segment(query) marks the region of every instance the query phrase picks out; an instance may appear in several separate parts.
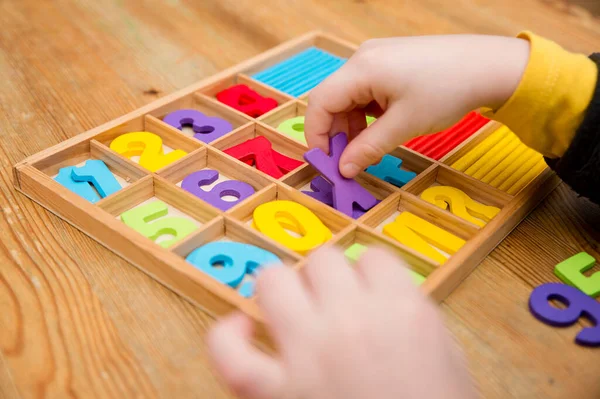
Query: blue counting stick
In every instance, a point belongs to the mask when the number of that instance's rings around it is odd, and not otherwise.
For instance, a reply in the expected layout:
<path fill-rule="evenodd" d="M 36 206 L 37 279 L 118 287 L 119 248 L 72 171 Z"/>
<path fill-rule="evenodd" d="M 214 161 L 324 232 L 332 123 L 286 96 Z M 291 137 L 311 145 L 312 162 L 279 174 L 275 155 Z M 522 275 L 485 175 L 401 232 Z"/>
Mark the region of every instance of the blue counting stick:
<path fill-rule="evenodd" d="M 310 90 L 316 86 L 328 76 L 341 67 L 347 60 L 315 47 L 311 47 L 283 61 L 257 73 L 252 76 L 255 79 L 290 95 L 295 96 L 299 96 Z"/>
<path fill-rule="evenodd" d="M 416 177 L 416 173 L 406 171 L 399 168 L 402 164 L 402 160 L 396 157 L 389 155 L 384 155 L 380 163 L 376 165 L 371 166 L 366 169 L 366 172 L 398 187 L 402 187 L 411 180 Z"/>
<path fill-rule="evenodd" d="M 76 182 L 87 182 L 93 185 L 102 198 L 106 197 L 118 191 L 122 188 L 118 181 L 103 161 L 99 160 L 87 160 L 84 166 L 72 169 L 71 174 L 72 180 Z"/>
<path fill-rule="evenodd" d="M 77 182 L 72 179 L 72 171 L 76 167 L 72 166 L 60 168 L 58 174 L 54 179 L 54 180 L 76 194 L 93 203 L 95 203 L 100 200 L 100 197 L 96 191 L 92 187 L 89 183 L 85 182 Z"/>
<path fill-rule="evenodd" d="M 212 242 L 198 248 L 193 251 L 185 258 L 190 263 L 217 280 L 234 288 L 239 288 L 238 291 L 243 297 L 251 297 L 254 292 L 254 281 L 243 282 L 244 278 L 246 274 L 255 275 L 263 268 L 267 265 L 282 263 L 280 258 L 270 252 L 258 247 L 248 244 L 233 242 Z"/>

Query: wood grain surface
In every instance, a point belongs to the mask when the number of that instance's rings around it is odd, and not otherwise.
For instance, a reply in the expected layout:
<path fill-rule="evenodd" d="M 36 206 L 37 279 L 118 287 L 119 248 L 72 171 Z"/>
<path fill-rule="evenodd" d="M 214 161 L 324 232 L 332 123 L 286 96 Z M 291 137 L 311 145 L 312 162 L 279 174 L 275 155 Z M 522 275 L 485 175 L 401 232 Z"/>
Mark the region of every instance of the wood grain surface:
<path fill-rule="evenodd" d="M 527 28 L 555 40 L 572 50 L 588 53 L 600 49 L 600 9 L 596 1 L 521 0 L 287 1 L 218 0 L 202 1 L 185 0 L 145 1 L 111 0 L 0 0 L 0 275 L 0 398 L 70 397 L 74 398 L 231 397 L 211 370 L 203 339 L 211 320 L 203 313 L 13 189 L 11 166 L 27 156 L 130 111 L 305 32 L 320 28 L 357 43 L 372 37 L 469 32 L 510 35 Z M 474 375 L 485 398 L 600 398 L 599 352 L 573 345 L 576 328 L 553 329 L 532 318 L 526 306 L 532 287 L 556 279 L 551 272 L 556 263 L 582 250 L 600 259 L 600 210 L 562 185 L 524 221 L 442 305 L 450 330 L 466 350 Z"/>

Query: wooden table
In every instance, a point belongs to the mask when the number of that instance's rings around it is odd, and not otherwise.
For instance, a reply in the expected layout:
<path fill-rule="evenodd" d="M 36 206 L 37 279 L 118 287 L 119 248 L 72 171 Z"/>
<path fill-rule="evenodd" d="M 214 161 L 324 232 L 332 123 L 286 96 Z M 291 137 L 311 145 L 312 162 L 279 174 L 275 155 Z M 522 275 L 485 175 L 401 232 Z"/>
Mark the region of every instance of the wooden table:
<path fill-rule="evenodd" d="M 600 50 L 600 8 L 594 0 L 572 2 L 531 0 L 307 1 L 268 1 L 272 6 L 258 6 L 256 1 L 224 0 L 204 1 L 182 0 L 154 1 L 103 0 L 2 0 L 0 4 L 0 203 L 0 398 L 33 397 L 191 397 L 214 398 L 230 397 L 210 369 L 203 339 L 211 318 L 13 189 L 11 166 L 25 157 L 132 110 L 307 31 L 320 28 L 356 42 L 382 36 L 471 32 L 512 35 L 527 27 L 576 51 Z M 555 279 L 551 269 L 558 262 L 582 250 L 600 259 L 600 210 L 562 185 L 502 243 L 442 306 L 450 329 L 463 346 L 485 398 L 600 397 L 599 351 L 580 348 L 572 343 L 576 328 L 554 329 L 535 321 L 526 307 L 532 287 Z"/>

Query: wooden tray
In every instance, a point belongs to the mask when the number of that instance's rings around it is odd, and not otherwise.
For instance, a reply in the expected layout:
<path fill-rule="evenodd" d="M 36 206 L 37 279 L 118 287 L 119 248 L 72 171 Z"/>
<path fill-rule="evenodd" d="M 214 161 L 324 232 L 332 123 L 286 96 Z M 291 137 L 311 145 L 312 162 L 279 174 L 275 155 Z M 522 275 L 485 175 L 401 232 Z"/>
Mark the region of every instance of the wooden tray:
<path fill-rule="evenodd" d="M 392 154 L 403 159 L 405 167 L 418 173 L 417 177 L 400 189 L 364 172 L 357 180 L 383 201 L 356 221 L 298 191 L 317 174 L 310 165 L 304 165 L 280 179 L 275 179 L 223 153 L 224 149 L 259 135 L 269 138 L 275 149 L 299 160 L 308 148 L 275 129 L 281 121 L 305 112 L 307 94 L 295 98 L 254 80 L 251 75 L 313 45 L 345 59 L 350 56 L 358 47 L 324 33 L 314 32 L 281 45 L 205 80 L 151 103 L 131 113 L 51 147 L 24 160 L 13 167 L 15 188 L 65 220 L 177 293 L 214 315 L 221 315 L 237 308 L 260 322 L 261 316 L 254 300 L 242 297 L 233 289 L 213 279 L 185 261 L 185 257 L 194 249 L 208 242 L 225 237 L 231 240 L 257 245 L 273 253 L 297 270 L 303 267 L 305 258 L 251 228 L 249 221 L 256 205 L 276 199 L 288 199 L 306 206 L 332 230 L 333 238 L 325 245 L 337 245 L 347 248 L 353 243 L 383 245 L 406 259 L 413 269 L 427 278 L 421 288 L 437 301 L 443 300 L 482 260 L 556 185 L 558 180 L 548 168 L 513 196 L 453 169 L 449 166 L 500 126 L 492 121 L 438 162 L 404 147 L 397 148 Z M 408 211 L 466 240 L 466 244 L 442 266 L 381 233 L 382 223 L 401 211 Z M 158 198 L 201 225 L 197 231 L 167 250 L 130 228 L 118 219 L 119 214 L 153 197 Z M 256 194 L 226 212 L 219 211 L 176 185 L 188 174 L 206 167 L 216 169 L 231 178 L 248 182 L 256 189 Z M 61 167 L 76 165 L 90 158 L 103 160 L 115 175 L 123 179 L 127 187 L 93 204 L 72 192 L 52 179 Z M 161 136 L 165 145 L 188 152 L 187 156 L 153 173 L 110 149 L 109 144 L 118 135 L 135 131 L 149 131 Z M 418 194 L 433 184 L 451 185 L 464 191 L 476 200 L 502 209 L 483 229 L 420 199 Z M 162 122 L 161 118 L 170 112 L 183 108 L 194 108 L 206 114 L 227 119 L 236 129 L 207 145 Z M 280 106 L 256 119 L 247 116 L 216 100 L 216 93 L 236 83 L 246 83 L 262 95 L 276 99 Z"/>

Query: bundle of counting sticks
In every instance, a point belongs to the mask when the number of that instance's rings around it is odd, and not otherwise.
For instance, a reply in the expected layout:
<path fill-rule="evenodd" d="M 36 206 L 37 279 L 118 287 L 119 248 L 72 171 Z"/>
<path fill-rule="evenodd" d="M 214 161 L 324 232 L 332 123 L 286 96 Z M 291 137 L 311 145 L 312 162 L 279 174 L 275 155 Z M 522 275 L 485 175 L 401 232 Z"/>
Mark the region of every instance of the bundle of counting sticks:
<path fill-rule="evenodd" d="M 468 153 L 450 166 L 488 184 L 512 195 L 519 191 L 547 167 L 542 155 L 524 145 L 513 132 L 506 127 L 502 126 Z"/>

